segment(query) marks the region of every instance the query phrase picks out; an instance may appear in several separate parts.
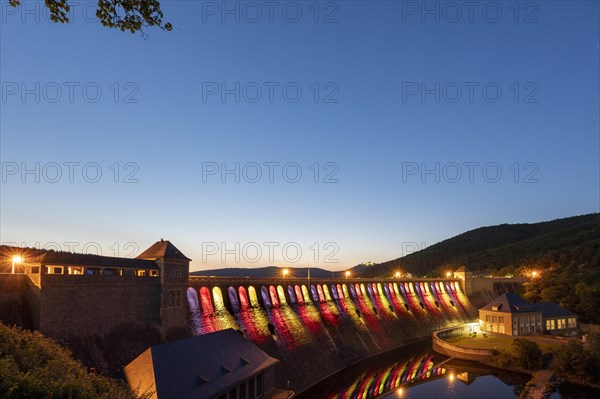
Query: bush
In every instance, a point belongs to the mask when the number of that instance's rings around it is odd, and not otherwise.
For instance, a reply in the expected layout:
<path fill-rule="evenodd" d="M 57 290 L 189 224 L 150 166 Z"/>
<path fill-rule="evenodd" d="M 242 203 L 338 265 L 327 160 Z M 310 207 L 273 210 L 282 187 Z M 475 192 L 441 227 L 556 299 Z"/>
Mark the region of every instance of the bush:
<path fill-rule="evenodd" d="M 0 324 L 0 397 L 4 399 L 23 399 L 38 398 L 67 399 L 134 399 L 135 395 L 131 392 L 125 384 L 108 378 L 90 373 L 78 362 L 73 359 L 70 352 L 55 343 L 38 332 L 33 332 Z"/>
<path fill-rule="evenodd" d="M 517 338 L 513 340 L 512 346 L 514 354 L 514 361 L 517 366 L 527 369 L 532 370 L 541 368 L 543 359 L 542 358 L 542 351 L 537 343 L 524 339 Z"/>
<path fill-rule="evenodd" d="M 583 383 L 589 382 L 594 383 L 600 382 L 600 375 L 599 371 L 600 363 L 600 354 L 596 351 L 592 350 L 588 350 L 580 343 L 574 340 L 570 340 L 567 345 L 564 345 L 557 350 L 555 365 L 558 372 L 566 376 L 571 377 Z"/>

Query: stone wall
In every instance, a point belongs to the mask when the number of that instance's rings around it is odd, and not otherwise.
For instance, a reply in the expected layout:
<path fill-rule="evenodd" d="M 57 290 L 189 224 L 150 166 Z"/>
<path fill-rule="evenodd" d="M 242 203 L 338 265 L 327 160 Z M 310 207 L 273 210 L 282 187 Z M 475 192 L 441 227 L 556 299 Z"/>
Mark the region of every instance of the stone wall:
<path fill-rule="evenodd" d="M 471 281 L 471 286 L 472 292 L 468 295 L 471 303 L 476 309 L 482 307 L 501 294 L 508 292 L 515 292 L 519 294 L 523 291 L 523 283 L 528 280 L 525 278 L 473 278 Z"/>
<path fill-rule="evenodd" d="M 34 328 L 34 321 L 33 312 L 27 298 L 28 283 L 27 278 L 24 274 L 0 274 L 0 322 L 9 325 L 17 325 L 23 327 L 30 328 Z"/>
<path fill-rule="evenodd" d="M 41 286 L 39 302 L 39 328 L 42 333 L 51 337 L 67 339 L 71 336 L 102 334 L 124 324 L 135 323 L 160 326 L 160 310 L 161 286 L 159 278 L 153 277 L 113 276 L 47 275 L 43 274 L 41 278 Z"/>
<path fill-rule="evenodd" d="M 448 337 L 458 333 L 463 334 L 465 327 L 453 327 L 442 330 L 432 332 L 432 347 L 435 352 L 450 357 L 454 357 L 461 360 L 478 361 L 483 361 L 487 360 L 494 355 L 494 351 L 483 349 L 466 348 L 451 344 L 443 339 L 444 337 Z"/>

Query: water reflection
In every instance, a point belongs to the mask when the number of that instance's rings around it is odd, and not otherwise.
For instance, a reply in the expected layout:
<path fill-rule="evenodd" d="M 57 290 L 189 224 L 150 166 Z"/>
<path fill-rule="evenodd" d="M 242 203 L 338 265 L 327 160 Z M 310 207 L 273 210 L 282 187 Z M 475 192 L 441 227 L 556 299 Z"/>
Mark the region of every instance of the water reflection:
<path fill-rule="evenodd" d="M 360 363 L 325 380 L 298 395 L 298 399 L 342 399 L 399 398 L 516 398 L 528 380 L 528 376 L 489 368 L 476 363 L 451 360 L 433 353 L 429 341 L 404 347 Z"/>

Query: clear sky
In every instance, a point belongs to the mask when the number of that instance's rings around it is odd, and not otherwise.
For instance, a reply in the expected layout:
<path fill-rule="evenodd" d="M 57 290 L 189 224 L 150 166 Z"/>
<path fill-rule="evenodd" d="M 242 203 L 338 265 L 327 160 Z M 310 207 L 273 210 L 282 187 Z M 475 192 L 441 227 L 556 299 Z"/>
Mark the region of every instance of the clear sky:
<path fill-rule="evenodd" d="M 305 266 L 307 262 L 338 270 L 366 261 L 385 261 L 480 226 L 508 223 L 534 222 L 599 211 L 599 51 L 599 5 L 598 1 L 476 2 L 345 1 L 331 2 L 229 2 L 163 1 L 165 19 L 174 25 L 172 33 L 148 28 L 148 38 L 107 29 L 92 21 L 91 1 L 75 3 L 71 25 L 48 23 L 42 2 L 26 1 L 23 9 L 13 10 L 2 0 L 0 52 L 2 90 L 0 122 L 2 172 L 0 242 L 56 247 L 129 256 L 161 238 L 169 239 L 193 260 L 193 269 L 269 265 Z"/>

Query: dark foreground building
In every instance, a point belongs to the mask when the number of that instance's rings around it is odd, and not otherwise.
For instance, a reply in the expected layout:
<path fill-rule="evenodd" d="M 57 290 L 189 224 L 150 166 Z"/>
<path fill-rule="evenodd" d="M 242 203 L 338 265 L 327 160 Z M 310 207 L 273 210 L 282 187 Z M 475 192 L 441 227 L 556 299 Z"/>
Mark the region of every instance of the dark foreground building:
<path fill-rule="evenodd" d="M 268 355 L 233 329 L 220 331 L 171 342 L 151 347 L 126 366 L 123 372 L 127 382 L 132 389 L 138 389 L 140 393 L 153 393 L 152 399 L 196 399 L 200 398 L 213 399 L 258 399 L 269 393 L 273 387 L 274 378 L 273 367 L 278 361 Z"/>

